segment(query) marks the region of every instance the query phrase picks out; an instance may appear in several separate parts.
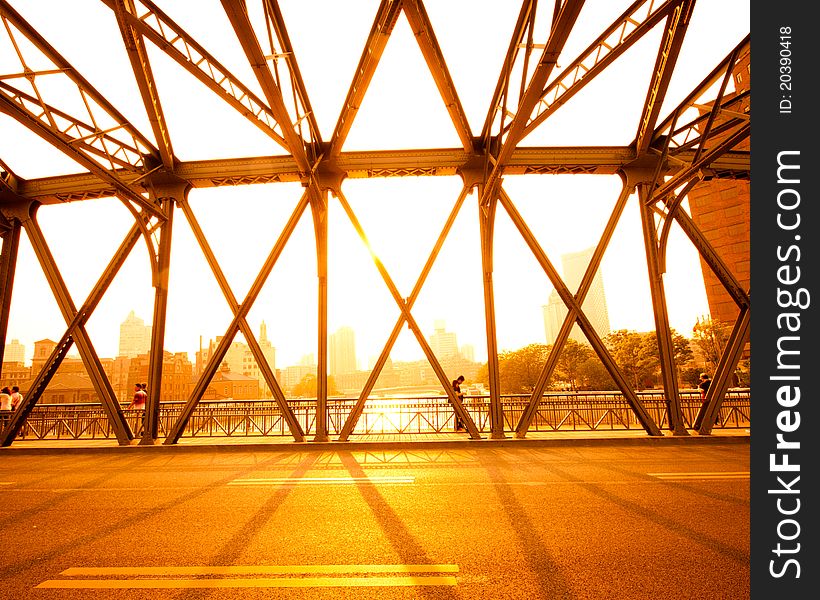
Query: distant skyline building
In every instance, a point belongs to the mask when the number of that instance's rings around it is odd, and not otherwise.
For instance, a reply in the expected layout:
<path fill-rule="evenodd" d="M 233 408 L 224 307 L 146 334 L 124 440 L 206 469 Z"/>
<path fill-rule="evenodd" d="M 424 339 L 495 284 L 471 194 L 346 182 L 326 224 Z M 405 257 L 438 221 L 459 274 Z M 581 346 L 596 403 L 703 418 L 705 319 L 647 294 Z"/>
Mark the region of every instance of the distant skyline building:
<path fill-rule="evenodd" d="M 135 312 L 132 310 L 120 326 L 119 351 L 118 355 L 132 358 L 149 352 L 151 341 L 151 333 L 152 327 L 145 324 L 144 320 L 136 316 Z"/>
<path fill-rule="evenodd" d="M 13 339 L 10 343 L 6 344 L 4 350 L 3 362 L 16 363 L 25 363 L 25 346 L 20 343 L 18 339 Z"/>
<path fill-rule="evenodd" d="M 357 369 L 357 364 L 355 348 L 355 334 L 352 328 L 345 325 L 329 336 L 329 374 L 334 376 L 343 374 L 354 373 Z"/>
<path fill-rule="evenodd" d="M 282 372 L 282 385 L 287 389 L 291 389 L 302 381 L 306 376 L 311 375 L 316 376 L 316 364 L 300 364 L 286 367 Z"/>
<path fill-rule="evenodd" d="M 266 396 L 269 392 L 269 388 L 257 361 L 249 345 L 243 342 L 233 341 L 226 352 L 217 370 L 220 371 L 227 367 L 229 372 L 253 378 L 258 382 L 259 388 Z M 276 369 L 276 350 L 268 338 L 266 324 L 263 320 L 260 326 L 260 333 L 257 341 L 263 355 L 271 370 L 275 375 Z M 211 340 L 205 348 L 200 337 L 200 349 L 196 354 L 195 374 L 201 374 L 216 350 L 223 337 L 219 335 L 215 340 Z"/>
<path fill-rule="evenodd" d="M 455 357 L 459 356 L 459 351 L 456 334 L 453 332 L 446 332 L 445 323 L 443 320 L 436 320 L 434 324 L 434 333 L 430 336 L 428 341 L 435 356 L 439 358 Z"/>
<path fill-rule="evenodd" d="M 611 332 L 602 275 L 599 267 L 594 277 L 588 292 L 582 305 L 584 313 L 600 337 L 607 336 Z M 563 279 L 572 294 L 576 293 L 595 249 L 591 247 L 584 250 L 562 255 Z M 550 294 L 547 304 L 543 306 L 543 314 L 546 340 L 547 344 L 553 344 L 557 337 L 568 310 L 555 289 Z M 586 337 L 576 323 L 573 327 L 569 337 L 580 343 L 589 343 Z"/>
<path fill-rule="evenodd" d="M 249 347 L 243 358 L 242 374 L 255 378 L 259 382 L 260 390 L 267 390 L 267 383 L 261 370 Z M 260 326 L 260 333 L 258 341 L 259 346 L 272 372 L 276 372 L 275 360 L 276 350 L 268 338 L 266 324 L 263 320 Z"/>

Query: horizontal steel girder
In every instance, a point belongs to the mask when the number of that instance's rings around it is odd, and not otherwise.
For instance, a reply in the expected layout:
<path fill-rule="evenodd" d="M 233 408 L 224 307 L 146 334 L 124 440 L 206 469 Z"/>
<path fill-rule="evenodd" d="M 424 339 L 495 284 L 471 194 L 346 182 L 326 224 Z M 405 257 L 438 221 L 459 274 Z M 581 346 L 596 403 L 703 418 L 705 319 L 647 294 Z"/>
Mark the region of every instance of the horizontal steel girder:
<path fill-rule="evenodd" d="M 344 153 L 332 160 L 324 161 L 322 166 L 352 178 L 411 176 L 452 176 L 482 163 L 483 157 L 460 149 L 429 150 L 374 151 Z M 504 170 L 504 175 L 529 174 L 586 174 L 607 175 L 616 173 L 635 159 L 635 151 L 628 147 L 533 147 L 516 149 Z M 246 184 L 301 181 L 298 167 L 291 156 L 261 157 L 184 162 L 176 165 L 175 176 L 188 181 L 193 188 L 229 186 Z M 111 196 L 114 192 L 109 183 L 90 173 L 17 181 L 17 193 L 21 196 L 47 205 Z M 749 179 L 750 157 L 749 152 L 727 152 L 708 167 L 714 177 Z M 666 175 L 672 175 L 682 167 L 677 160 L 666 165 Z"/>

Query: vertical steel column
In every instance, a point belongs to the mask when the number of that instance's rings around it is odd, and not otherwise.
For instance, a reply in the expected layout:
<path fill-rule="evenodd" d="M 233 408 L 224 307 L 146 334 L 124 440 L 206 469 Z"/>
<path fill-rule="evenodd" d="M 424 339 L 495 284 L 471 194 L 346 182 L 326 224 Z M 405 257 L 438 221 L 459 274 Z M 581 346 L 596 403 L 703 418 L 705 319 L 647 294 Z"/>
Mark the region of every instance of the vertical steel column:
<path fill-rule="evenodd" d="M 160 228 L 160 235 L 157 251 L 154 279 L 155 295 L 149 361 L 148 386 L 148 395 L 145 411 L 145 421 L 140 445 L 152 445 L 156 443 L 159 433 L 159 422 L 161 391 L 164 356 L 164 340 L 167 312 L 170 266 L 171 246 L 174 206 L 177 199 L 184 200 L 187 192 L 187 184 L 180 184 L 162 190 L 161 195 L 158 200 L 167 218 Z"/>
<path fill-rule="evenodd" d="M 659 268 L 657 230 L 652 206 L 647 204 L 649 192 L 647 183 L 641 183 L 637 187 L 641 212 L 641 218 L 649 277 L 661 372 L 669 422 L 668 428 L 676 435 L 688 435 L 682 414 L 674 360 L 674 350 L 669 322 L 662 274 Z"/>
<path fill-rule="evenodd" d="M 317 379 L 315 433 L 313 441 L 318 442 L 329 441 L 327 411 L 327 360 L 328 340 L 327 329 L 328 291 L 328 261 L 327 249 L 328 223 L 328 190 L 312 189 L 310 195 L 316 240 L 317 258 L 318 302 Z"/>
<path fill-rule="evenodd" d="M 2 362 L 4 357 L 5 343 L 8 326 L 10 308 L 19 243 L 21 226 L 20 221 L 16 219 L 10 219 L 10 228 L 2 234 L 2 254 L 0 254 L 0 374 L 2 374 Z"/>
<path fill-rule="evenodd" d="M 505 439 L 503 410 L 501 404 L 499 374 L 493 280 L 493 240 L 495 216 L 498 200 L 494 195 L 489 197 L 487 203 L 479 203 L 479 216 L 484 298 L 486 339 L 487 343 L 490 403 L 489 411 L 491 431 L 490 439 Z"/>

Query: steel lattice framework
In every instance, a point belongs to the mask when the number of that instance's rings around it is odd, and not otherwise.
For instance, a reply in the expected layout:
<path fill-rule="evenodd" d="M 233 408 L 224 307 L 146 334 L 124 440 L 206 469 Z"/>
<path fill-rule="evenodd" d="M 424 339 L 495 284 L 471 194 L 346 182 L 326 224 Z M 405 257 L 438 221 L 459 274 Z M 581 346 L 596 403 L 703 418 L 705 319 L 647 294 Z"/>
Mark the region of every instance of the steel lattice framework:
<path fill-rule="evenodd" d="M 148 245 L 155 293 L 146 426 L 141 443 L 157 443 L 173 219 L 178 208 L 187 220 L 232 313 L 232 320 L 163 443 L 176 444 L 237 333 L 244 335 L 296 442 L 306 439 L 246 318 L 302 215 L 311 213 L 317 246 L 318 360 L 315 441 L 327 441 L 328 301 L 328 203 L 337 200 L 365 243 L 367 235 L 341 189 L 345 178 L 459 175 L 464 186 L 409 296 L 402 297 L 389 272 L 373 252 L 375 265 L 401 313 L 338 439 L 347 441 L 403 327 L 412 331 L 471 439 L 480 437 L 478 428 L 452 389 L 446 375 L 413 315 L 413 306 L 468 193 L 478 192 L 492 438 L 505 437 L 500 402 L 493 281 L 493 231 L 498 205 L 506 212 L 569 311 L 514 434 L 524 438 L 573 325 L 577 324 L 649 435 L 662 434 L 581 308 L 628 197 L 638 192 L 669 425 L 673 434 L 686 435 L 681 412 L 663 282 L 666 242 L 673 222 L 683 230 L 739 308 L 739 315 L 696 424 L 697 432 L 709 434 L 749 335 L 750 295 L 680 204 L 695 184 L 708 179 L 749 180 L 750 93 L 726 91 L 734 69 L 750 54 L 748 35 L 663 119 L 660 112 L 696 0 L 636 0 L 569 64 L 559 67 L 558 59 L 580 15 L 584 0 L 555 0 L 549 24 L 535 24 L 537 0 L 523 0 L 481 132 L 472 131 L 423 0 L 381 0 L 330 140 L 322 138 L 278 0 L 256 0 L 254 13 L 244 0 L 220 0 L 256 80 L 257 95 L 151 0 L 100 0 L 114 13 L 152 131 L 140 131 L 5 0 L 0 0 L 0 35 L 7 35 L 21 67 L 16 72 L 0 73 L 0 109 L 74 160 L 81 167 L 78 174 L 24 180 L 0 159 L 0 230 L 2 234 L 0 352 L 2 358 L 21 230 L 26 232 L 67 325 L 64 333 L 0 438 L 2 445 L 10 445 L 71 347 L 76 346 L 121 445 L 135 441 L 85 326 L 131 251 L 142 238 Z M 347 152 L 343 147 L 395 25 L 406 18 L 461 143 L 461 147 Z M 624 185 L 577 292 L 569 290 L 503 186 L 505 174 L 620 174 Z M 245 297 L 237 299 L 189 205 L 187 192 L 193 188 L 299 181 L 305 190 Z M 643 37 L 659 27 L 662 32 L 634 141 L 623 147 L 531 147 L 522 141 Z M 277 144 L 284 152 L 274 156 L 183 162 L 175 154 L 146 45 L 152 44 Z M 71 297 L 37 220 L 37 207 L 106 197 L 118 198 L 133 215 L 133 225 L 86 299 L 78 306 Z M 41 80 L 56 77 L 79 92 L 84 112 L 64 107 L 41 92 Z M 32 48 L 51 66 L 30 68 Z"/>

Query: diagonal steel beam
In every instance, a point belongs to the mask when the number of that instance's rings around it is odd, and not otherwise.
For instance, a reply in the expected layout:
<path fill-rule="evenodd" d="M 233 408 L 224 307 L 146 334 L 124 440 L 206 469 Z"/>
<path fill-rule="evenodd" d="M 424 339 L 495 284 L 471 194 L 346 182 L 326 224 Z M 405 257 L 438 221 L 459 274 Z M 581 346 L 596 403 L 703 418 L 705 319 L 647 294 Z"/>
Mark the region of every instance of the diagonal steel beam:
<path fill-rule="evenodd" d="M 7 0 L 0 0 L 0 16 L 4 22 L 10 23 L 19 31 L 46 57 L 53 63 L 56 69 L 49 72 L 53 74 L 59 73 L 71 80 L 83 96 L 89 98 L 96 104 L 133 139 L 148 151 L 141 153 L 141 158 L 146 158 L 150 162 L 157 162 L 157 151 L 146 137 L 135 127 L 98 91 L 44 38 L 18 13 L 11 6 Z M 14 45 L 25 71 L 25 77 L 31 81 L 36 78 L 37 72 L 33 71 L 27 67 L 17 43 L 12 39 Z"/>
<path fill-rule="evenodd" d="M 469 152 L 473 152 L 473 139 L 470 126 L 451 77 L 448 68 L 422 0 L 403 0 L 402 4 L 404 12 L 441 96 L 444 101 L 452 122 L 465 150 Z"/>
<path fill-rule="evenodd" d="M 567 313 L 548 357 L 540 372 L 527 405 L 524 409 L 515 428 L 517 438 L 525 437 L 537 412 L 538 406 L 548 383 L 558 363 L 560 356 L 577 318 L 577 312 L 572 308 L 568 307 Z M 576 292 L 575 299 L 577 306 L 582 306 L 591 287 L 596 273 L 599 268 L 609 243 L 619 222 L 624 209 L 632 191 L 632 187 L 625 184 L 621 191 Z"/>
<path fill-rule="evenodd" d="M 701 257 L 709 266 L 721 282 L 728 293 L 739 307 L 749 306 L 750 297 L 717 252 L 686 212 L 681 209 L 674 212 L 673 217 L 698 251 Z"/>
<path fill-rule="evenodd" d="M 698 107 L 705 111 L 685 124 L 670 130 L 669 136 L 660 136 L 656 141 L 668 145 L 667 156 L 672 160 L 684 163 L 690 163 L 699 159 L 702 152 L 706 151 L 708 138 L 713 138 L 727 134 L 737 129 L 750 121 L 750 98 L 751 94 L 748 90 L 710 106 L 699 105 Z M 694 152 L 694 156 L 689 156 Z"/>
<path fill-rule="evenodd" d="M 222 0 L 222 4 L 259 84 L 275 118 L 280 125 L 289 151 L 294 158 L 301 172 L 306 176 L 312 170 L 312 164 L 308 157 L 304 139 L 299 135 L 289 114 L 280 87 L 274 78 L 257 38 L 250 20 L 244 0 Z"/>
<path fill-rule="evenodd" d="M 561 106 L 588 84 L 610 64 L 639 40 L 664 18 L 668 16 L 683 0 L 670 0 L 659 4 L 652 0 L 637 0 L 576 59 L 545 87 L 541 93 L 535 110 L 529 119 L 524 129 L 524 136 L 528 135 Z"/>
<path fill-rule="evenodd" d="M 342 109 L 330 141 L 328 156 L 335 157 L 339 155 L 371 81 L 399 15 L 401 8 L 401 2 L 390 0 L 381 0 L 374 21 L 348 92 Z"/>
<path fill-rule="evenodd" d="M 653 144 L 657 142 L 669 129 L 673 128 L 679 114 L 683 114 L 686 109 L 696 104 L 698 98 L 704 94 L 720 79 L 724 77 L 726 72 L 731 72 L 739 58 L 748 53 L 750 49 L 750 35 L 747 35 L 706 77 L 670 114 L 670 115 L 654 128 Z M 676 134 L 671 137 L 676 137 Z"/>
<path fill-rule="evenodd" d="M 158 144 L 158 150 L 163 165 L 167 171 L 173 172 L 175 160 L 170 136 L 143 37 L 133 26 L 126 16 L 135 12 L 134 0 L 114 0 L 115 12 L 125 47 L 148 117 L 150 125 Z"/>
<path fill-rule="evenodd" d="M 583 312 L 580 305 L 564 283 L 556 270 L 507 194 L 500 188 L 500 200 L 506 211 L 545 272 L 559 295 L 569 311 L 574 312 L 577 323 L 589 341 L 591 346 L 635 413 L 639 421 L 647 432 L 651 435 L 657 436 L 662 435 L 659 428 L 633 391 L 596 331 Z"/>
<path fill-rule="evenodd" d="M 699 171 L 709 166 L 720 156 L 738 145 L 749 137 L 751 129 L 750 123 L 745 122 L 740 128 L 720 142 L 716 147 L 704 154 L 697 160 L 687 167 L 679 170 L 669 179 L 652 191 L 649 201 L 657 201 L 673 193 L 676 188 L 685 184 L 692 178 L 698 175 Z"/>
<path fill-rule="evenodd" d="M 22 117 L 18 118 L 16 114 L 24 115 L 36 125 L 40 125 L 56 135 L 61 143 L 70 145 L 78 155 L 93 159 L 93 164 L 110 171 L 112 176 L 124 184 L 127 178 L 142 175 L 145 164 L 137 144 L 129 144 L 120 140 L 112 134 L 120 128 L 116 127 L 101 131 L 95 124 L 86 122 L 43 101 L 40 96 L 29 94 L 4 81 L 0 81 L 0 99 L 7 108 L 5 112 L 25 125 Z M 34 126 L 28 128 L 35 130 Z"/>
<path fill-rule="evenodd" d="M 346 419 L 340 431 L 338 441 L 347 441 L 355 428 L 364 408 L 365 404 L 377 381 L 389 357 L 391 351 L 406 321 L 403 311 L 399 316 L 396 323 L 361 392 L 356 403 Z M 465 186 L 460 193 L 418 278 L 411 293 L 406 302 L 408 310 L 412 310 L 414 304 L 450 231 L 469 191 L 469 187 Z"/>
<path fill-rule="evenodd" d="M 517 145 L 524 135 L 524 131 L 534 109 L 539 101 L 544 87 L 568 38 L 585 0 L 566 0 L 562 5 L 551 30 L 547 43 L 524 93 L 521 97 L 514 115 L 506 130 L 506 137 L 500 135 L 501 146 L 494 158 L 492 168 L 486 180 L 481 200 L 481 205 L 486 205 L 492 195 L 497 193 L 502 171 Z"/>
<path fill-rule="evenodd" d="M 14 195 L 18 195 L 18 183 L 19 179 L 9 167 L 0 158 L 0 197 L 5 192 Z"/>
<path fill-rule="evenodd" d="M 715 375 L 707 393 L 705 401 L 696 416 L 693 426 L 701 435 L 709 434 L 713 427 L 723 401 L 730 384 L 730 378 L 740 359 L 750 334 L 750 307 L 742 307 L 716 367 Z"/>
<path fill-rule="evenodd" d="M 302 120 L 306 120 L 308 124 L 309 139 L 321 147 L 322 143 L 321 134 L 315 114 L 312 109 L 306 87 L 304 83 L 292 43 L 286 29 L 285 22 L 279 6 L 278 0 L 264 0 L 264 5 L 266 16 L 281 48 L 281 57 L 285 60 L 290 76 L 291 87 L 293 88 L 294 105 L 301 105 L 302 113 L 297 116 L 300 129 Z M 275 50 L 272 38 L 269 31 L 269 40 L 271 47 Z M 316 160 L 316 156 L 310 156 L 311 160 Z M 274 56 L 274 60 L 280 57 Z"/>
<path fill-rule="evenodd" d="M 286 150 L 289 149 L 282 132 L 282 128 L 268 106 L 181 27 L 149 0 L 136 0 L 145 10 L 136 14 L 129 13 L 124 16 L 129 25 L 149 40 L 219 97 Z M 100 0 L 112 10 L 116 9 L 116 0 Z"/>
<path fill-rule="evenodd" d="M 727 136 L 731 136 L 750 122 L 750 89 L 726 98 L 726 91 L 733 74 L 734 65 L 741 50 L 737 47 L 727 60 L 728 65 L 723 74 L 716 99 L 707 104 L 681 105 L 672 113 L 667 121 L 668 125 L 664 127 L 665 135 L 655 134 L 654 143 L 663 146 L 663 157 L 678 161 L 683 164 L 691 164 L 698 163 L 703 155 L 709 148 L 709 144 L 713 139 L 724 140 Z M 682 112 L 691 107 L 697 108 L 699 115 L 683 125 L 678 126 L 677 122 Z M 682 160 L 682 154 L 694 148 L 694 155 L 686 160 Z M 741 137 L 738 142 L 744 141 Z"/>
<path fill-rule="evenodd" d="M 246 295 L 242 303 L 238 308 L 225 334 L 207 363 L 188 399 L 182 409 L 177 419 L 168 431 L 164 444 L 169 445 L 177 443 L 195 409 L 220 365 L 236 334 L 240 329 L 240 322 L 245 319 L 268 277 L 308 204 L 308 193 L 306 189 L 293 212 Z"/>
<path fill-rule="evenodd" d="M 75 308 L 34 215 L 22 222 L 67 324 L 67 329 L 24 398 L 22 408 L 18 407 L 9 426 L 4 432 L 3 445 L 9 445 L 23 424 L 73 344 L 77 345 L 89 376 L 120 444 L 129 445 L 133 435 L 85 329 L 85 325 L 139 239 L 144 225 L 135 224 L 127 234 L 80 309 Z"/>
<path fill-rule="evenodd" d="M 719 115 L 723 117 L 723 99 L 728 85 L 732 78 L 732 71 L 728 68 L 721 82 L 716 99 L 707 113 L 707 118 L 698 137 L 698 141 L 694 145 L 696 149 L 692 162 L 697 163 L 706 150 L 709 141 L 731 131 L 738 121 L 742 124 L 750 121 L 750 115 L 746 114 L 740 119 L 732 117 L 722 123 L 716 123 Z M 689 140 L 690 148 L 694 141 L 695 140 Z M 738 102 L 731 102 L 727 103 L 731 106 Z M 743 106 L 742 100 L 739 105 Z M 750 110 L 750 103 L 748 107 Z"/>
<path fill-rule="evenodd" d="M 376 267 L 383 279 L 401 312 L 404 319 L 416 338 L 433 370 L 444 389 L 458 416 L 465 424 L 471 439 L 480 439 L 480 433 L 472 418 L 464 407 L 460 399 L 456 396 L 449 380 L 411 313 L 406 300 L 402 297 L 385 267 L 371 246 L 361 225 L 341 190 L 338 190 L 338 199 L 359 236 L 367 248 Z"/>
<path fill-rule="evenodd" d="M 101 94 L 5 0 L 0 0 L 0 17 L 23 72 L 4 76 L 0 82 L 0 111 L 5 112 L 89 170 L 107 180 L 116 190 L 120 197 L 137 205 L 159 217 L 162 213 L 153 204 L 131 189 L 130 184 L 121 179 L 115 171 L 116 166 L 125 166 L 143 175 L 158 161 L 158 153 L 147 138 L 135 127 Z M 90 124 L 86 124 L 50 106 L 43 97 L 37 79 L 44 76 L 68 79 L 75 87 L 86 110 Z M 24 51 L 29 52 L 17 39 L 12 27 L 26 38 L 55 68 L 41 71 L 32 70 L 28 65 Z M 34 96 L 17 89 L 4 80 L 24 78 L 33 91 Z M 115 124 L 104 129 L 98 123 L 102 113 Z M 132 140 L 129 144 L 112 135 L 113 132 L 123 133 Z M 108 163 L 111 168 L 105 168 L 104 163 Z"/>
<path fill-rule="evenodd" d="M 742 126 L 732 134 L 725 138 L 714 148 L 704 154 L 697 152 L 692 156 L 693 164 L 681 170 L 660 186 L 655 188 L 647 198 L 647 203 L 665 219 L 664 228 L 661 235 L 661 255 L 665 254 L 665 241 L 673 220 L 678 223 L 682 230 L 690 239 L 702 258 L 710 267 L 734 301 L 742 308 L 749 305 L 748 295 L 727 266 L 688 214 L 680 208 L 681 203 L 692 187 L 703 178 L 703 172 L 724 154 L 746 139 L 750 133 L 749 122 L 744 122 Z M 656 206 L 660 203 L 666 207 L 665 213 Z M 668 137 L 663 152 L 665 157 L 669 141 Z M 655 173 L 655 181 L 659 180 L 660 170 Z"/>
<path fill-rule="evenodd" d="M 532 37 L 537 0 L 524 0 L 514 27 L 510 43 L 506 52 L 502 67 L 483 126 L 480 138 L 485 151 L 490 148 L 493 124 L 498 113 L 501 120 L 500 127 L 504 129 L 504 120 L 507 114 L 506 105 L 509 88 L 511 84 L 510 78 L 514 64 L 521 48 L 525 48 L 524 69 L 525 74 L 533 46 Z M 526 34 L 530 35 L 528 41 L 524 43 L 524 38 Z M 524 75 L 520 85 L 524 86 Z"/>
<path fill-rule="evenodd" d="M 304 441 L 304 433 L 292 410 L 288 405 L 283 393 L 245 317 L 241 317 L 239 321 L 239 327 L 250 347 L 256 361 L 283 414 L 295 441 Z M 240 311 L 240 307 L 223 271 L 219 265 L 215 255 L 187 200 L 183 200 L 177 204 L 181 208 L 223 294 L 235 317 Z"/>
<path fill-rule="evenodd" d="M 138 153 L 137 148 L 127 149 L 124 144 L 119 144 L 115 153 L 111 154 L 86 140 L 101 141 L 101 146 L 114 138 L 46 104 L 40 104 L 37 99 L 22 92 L 0 80 L 0 110 L 13 118 L 87 169 L 114 189 L 116 194 L 125 201 L 130 201 L 157 217 L 163 218 L 161 210 L 153 203 L 133 190 L 115 169 L 116 166 L 134 166 L 128 161 L 121 161 L 120 158 L 131 151 Z M 44 114 L 60 117 L 69 126 L 64 130 L 60 129 L 53 117 L 45 121 L 40 117 Z M 110 160 L 111 170 L 103 167 L 94 156 Z M 35 106 L 42 112 L 38 115 L 31 110 Z"/>
<path fill-rule="evenodd" d="M 675 7 L 667 18 L 667 27 L 659 49 L 647 97 L 644 104 L 635 143 L 638 154 L 645 152 L 649 147 L 654 129 L 684 40 L 694 4 L 694 0 L 685 0 Z"/>
<path fill-rule="evenodd" d="M 7 447 L 11 445 L 22 428 L 35 405 L 50 382 L 59 366 L 74 343 L 73 337 L 67 332 L 57 344 L 45 363 L 43 368 L 33 380 L 17 410 L 12 414 L 7 424 L 0 432 L 0 446 Z M 128 440 L 131 435 L 129 428 L 125 436 Z M 128 441 L 119 441 L 124 445 Z"/>
<path fill-rule="evenodd" d="M 497 162 L 494 171 L 498 170 L 499 165 L 505 164 L 517 145 L 524 136 L 526 126 L 540 98 L 545 85 L 573 28 L 585 0 L 566 0 L 563 4 L 550 32 L 549 39 L 523 95 L 520 99 L 513 118 L 508 125 L 505 138 L 496 158 Z M 492 181 L 488 179 L 487 186 L 491 187 Z"/>

